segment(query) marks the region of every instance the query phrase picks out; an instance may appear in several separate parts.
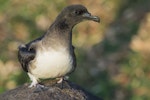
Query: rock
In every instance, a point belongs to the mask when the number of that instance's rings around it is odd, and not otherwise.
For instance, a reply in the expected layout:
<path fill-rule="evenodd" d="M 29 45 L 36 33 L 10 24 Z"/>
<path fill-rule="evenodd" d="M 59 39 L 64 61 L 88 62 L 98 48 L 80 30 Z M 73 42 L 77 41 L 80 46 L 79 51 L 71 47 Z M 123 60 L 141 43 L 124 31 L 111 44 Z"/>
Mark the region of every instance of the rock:
<path fill-rule="evenodd" d="M 75 84 L 68 81 L 64 81 L 63 83 L 63 87 L 62 88 L 62 84 L 53 84 L 55 83 L 48 81 L 50 82 L 46 82 L 45 81 L 44 86 L 46 86 L 46 88 L 44 88 L 40 90 L 39 91 L 36 87 L 30 88 L 28 88 L 29 84 L 27 84 L 23 85 L 11 90 L 4 92 L 6 93 L 0 94 L 0 100 L 103 100 L 99 98 L 86 91 L 79 86 Z"/>

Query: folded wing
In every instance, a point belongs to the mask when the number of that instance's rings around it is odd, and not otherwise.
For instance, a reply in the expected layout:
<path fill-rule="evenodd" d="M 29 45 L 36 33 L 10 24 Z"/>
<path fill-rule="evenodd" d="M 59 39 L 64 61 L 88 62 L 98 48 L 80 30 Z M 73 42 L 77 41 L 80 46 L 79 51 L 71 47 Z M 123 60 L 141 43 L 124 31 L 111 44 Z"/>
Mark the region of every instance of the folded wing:
<path fill-rule="evenodd" d="M 30 61 L 32 61 L 35 57 L 36 53 L 35 48 L 32 48 L 32 45 L 27 45 L 29 44 L 25 45 L 21 45 L 19 46 L 18 55 L 18 59 L 21 64 L 22 67 L 24 71 L 28 72 L 28 69 Z"/>

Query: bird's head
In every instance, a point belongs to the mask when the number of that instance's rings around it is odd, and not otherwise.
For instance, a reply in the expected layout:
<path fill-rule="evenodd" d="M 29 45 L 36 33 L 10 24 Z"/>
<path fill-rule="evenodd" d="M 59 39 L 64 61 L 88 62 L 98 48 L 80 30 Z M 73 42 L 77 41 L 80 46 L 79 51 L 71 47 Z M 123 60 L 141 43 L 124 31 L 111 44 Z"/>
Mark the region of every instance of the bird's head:
<path fill-rule="evenodd" d="M 91 13 L 89 13 L 87 9 L 82 5 L 72 5 L 68 6 L 62 10 L 62 11 L 58 16 L 56 19 L 58 21 L 60 21 L 65 24 L 65 23 L 73 26 L 85 20 L 91 20 L 96 22 L 100 22 L 100 18 L 96 16 L 91 15 Z"/>

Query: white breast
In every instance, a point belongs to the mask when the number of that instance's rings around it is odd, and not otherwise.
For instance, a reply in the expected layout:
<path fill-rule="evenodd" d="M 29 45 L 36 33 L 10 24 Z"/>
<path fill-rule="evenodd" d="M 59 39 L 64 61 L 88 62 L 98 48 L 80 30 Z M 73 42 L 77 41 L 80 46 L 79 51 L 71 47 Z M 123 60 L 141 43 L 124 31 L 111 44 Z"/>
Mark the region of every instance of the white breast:
<path fill-rule="evenodd" d="M 35 59 L 31 65 L 33 65 L 35 68 L 34 67 L 31 71 L 34 76 L 38 78 L 44 78 L 42 79 L 50 78 L 54 78 L 66 75 L 72 68 L 72 58 L 70 54 L 68 53 L 66 49 L 61 49 L 59 50 L 51 50 L 45 51 L 47 50 L 43 51 L 44 50 L 40 51 L 37 51 L 37 54 Z"/>

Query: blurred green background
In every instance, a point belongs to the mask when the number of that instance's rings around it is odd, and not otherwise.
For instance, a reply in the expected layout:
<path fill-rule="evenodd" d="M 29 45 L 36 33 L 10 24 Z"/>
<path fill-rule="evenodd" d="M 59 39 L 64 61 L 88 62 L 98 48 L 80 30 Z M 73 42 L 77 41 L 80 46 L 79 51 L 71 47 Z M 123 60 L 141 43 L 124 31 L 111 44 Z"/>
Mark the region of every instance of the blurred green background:
<path fill-rule="evenodd" d="M 38 0 L 0 0 L 0 94 L 6 91 L 14 88 L 27 82 L 30 82 L 28 77 L 25 72 L 23 72 L 19 63 L 17 59 L 17 48 L 19 44 L 26 43 L 42 35 L 47 30 L 49 26 L 54 20 L 60 11 L 66 6 L 72 4 L 80 4 L 85 5 L 92 14 L 101 17 L 101 23 L 99 24 L 92 22 L 83 22 L 76 26 L 73 31 L 73 43 L 76 48 L 75 50 L 77 57 L 77 68 L 75 72 L 70 75 L 70 80 L 78 84 L 87 90 L 96 95 L 107 100 L 150 100 L 150 35 L 150 0 L 94 0 Z"/>

